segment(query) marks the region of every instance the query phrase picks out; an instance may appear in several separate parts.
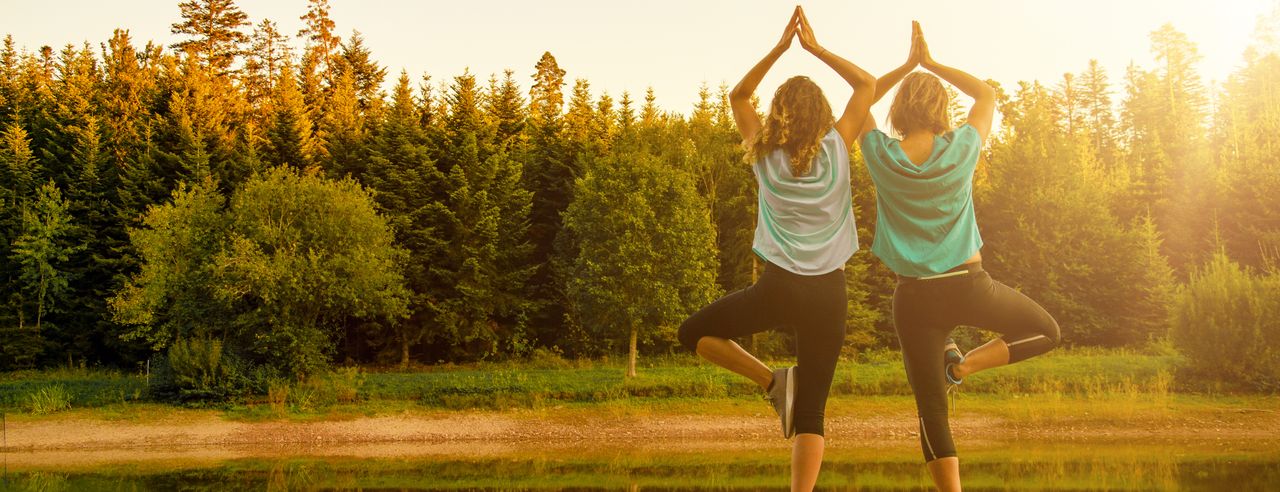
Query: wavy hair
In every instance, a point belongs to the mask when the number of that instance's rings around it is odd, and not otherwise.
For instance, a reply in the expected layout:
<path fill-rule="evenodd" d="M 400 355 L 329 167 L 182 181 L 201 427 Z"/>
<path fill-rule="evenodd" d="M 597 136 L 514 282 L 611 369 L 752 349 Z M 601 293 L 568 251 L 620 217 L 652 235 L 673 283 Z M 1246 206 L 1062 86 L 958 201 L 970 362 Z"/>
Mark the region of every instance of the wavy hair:
<path fill-rule="evenodd" d="M 806 76 L 795 76 L 783 83 L 775 92 L 768 114 L 754 140 L 747 144 L 746 162 L 752 162 L 781 147 L 790 158 L 790 167 L 793 177 L 809 174 L 822 139 L 834 124 L 831 108 L 821 89 Z"/>
<path fill-rule="evenodd" d="M 900 136 L 905 137 L 908 133 L 922 130 L 937 134 L 942 134 L 950 129 L 949 114 L 950 96 L 938 78 L 932 74 L 921 72 L 913 72 L 903 78 L 891 105 L 888 117 L 890 127 Z"/>

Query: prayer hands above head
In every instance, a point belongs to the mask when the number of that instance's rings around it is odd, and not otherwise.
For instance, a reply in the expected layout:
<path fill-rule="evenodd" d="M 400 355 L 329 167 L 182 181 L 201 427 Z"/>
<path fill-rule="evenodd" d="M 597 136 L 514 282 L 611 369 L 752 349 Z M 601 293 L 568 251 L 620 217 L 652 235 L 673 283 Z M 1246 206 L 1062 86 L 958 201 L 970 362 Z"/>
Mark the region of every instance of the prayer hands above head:
<path fill-rule="evenodd" d="M 787 25 L 782 37 L 774 49 L 774 52 L 779 53 L 785 52 L 790 46 L 794 38 L 797 34 L 798 19 L 799 13 L 799 8 L 798 5 Z"/>
<path fill-rule="evenodd" d="M 908 63 L 914 65 L 919 65 L 927 69 L 936 66 L 936 62 L 932 59 L 927 43 L 924 38 L 921 27 L 918 21 L 912 21 L 912 43 Z"/>
<path fill-rule="evenodd" d="M 811 27 L 801 7 L 797 6 L 795 15 L 799 17 L 799 30 L 797 35 L 803 48 L 813 54 L 818 55 L 825 50 L 819 45 Z"/>

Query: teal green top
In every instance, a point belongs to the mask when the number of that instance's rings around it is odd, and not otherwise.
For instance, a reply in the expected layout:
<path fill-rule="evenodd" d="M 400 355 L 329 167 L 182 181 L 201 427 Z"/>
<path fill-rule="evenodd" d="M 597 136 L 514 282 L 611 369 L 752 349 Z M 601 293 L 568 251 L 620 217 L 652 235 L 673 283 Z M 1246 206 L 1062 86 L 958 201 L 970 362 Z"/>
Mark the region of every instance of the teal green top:
<path fill-rule="evenodd" d="M 872 250 L 892 271 L 902 276 L 920 277 L 942 273 L 961 264 L 976 253 L 983 244 L 977 226 L 972 197 L 973 176 L 982 146 L 981 136 L 971 125 L 966 124 L 935 139 L 932 154 L 921 165 L 913 164 L 903 151 L 899 141 L 878 130 L 869 131 L 860 141 L 864 159 L 877 192 L 877 221 Z"/>
<path fill-rule="evenodd" d="M 789 156 L 780 148 L 760 157 L 754 164 L 753 170 L 758 182 L 758 214 L 752 250 L 765 260 L 791 272 L 802 275 L 821 275 L 842 267 L 857 249 L 856 227 L 852 207 L 849 154 L 839 133 L 832 129 L 821 139 L 809 173 L 799 176 L 792 175 Z"/>

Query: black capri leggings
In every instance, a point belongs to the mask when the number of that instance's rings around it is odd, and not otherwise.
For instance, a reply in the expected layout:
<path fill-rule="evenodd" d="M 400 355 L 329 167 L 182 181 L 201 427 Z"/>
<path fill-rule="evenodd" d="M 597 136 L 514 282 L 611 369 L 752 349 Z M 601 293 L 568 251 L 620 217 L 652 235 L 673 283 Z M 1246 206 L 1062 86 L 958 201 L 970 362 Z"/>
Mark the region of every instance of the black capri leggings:
<path fill-rule="evenodd" d="M 795 432 L 823 435 L 823 420 L 825 405 L 844 337 L 847 312 L 847 298 L 844 271 L 839 269 L 826 274 L 811 276 L 795 274 L 766 261 L 764 271 L 756 284 L 725 296 L 690 316 L 679 329 L 678 338 L 687 349 L 696 351 L 697 341 L 706 336 L 729 339 L 773 329 L 790 329 L 794 332 L 797 355 L 796 384 L 796 400 L 794 406 Z"/>
<path fill-rule="evenodd" d="M 954 276 L 925 280 L 901 278 L 894 293 L 893 304 L 894 323 L 901 345 L 908 381 L 914 393 L 918 412 L 921 445 L 925 461 L 957 456 L 949 428 L 945 389 L 943 349 L 946 339 L 957 325 L 971 326 L 1000 333 L 1009 347 L 1010 364 L 1051 350 L 1059 343 L 1059 327 L 1055 320 L 1035 301 L 990 277 L 978 263 L 958 266 L 953 272 L 968 271 Z"/>

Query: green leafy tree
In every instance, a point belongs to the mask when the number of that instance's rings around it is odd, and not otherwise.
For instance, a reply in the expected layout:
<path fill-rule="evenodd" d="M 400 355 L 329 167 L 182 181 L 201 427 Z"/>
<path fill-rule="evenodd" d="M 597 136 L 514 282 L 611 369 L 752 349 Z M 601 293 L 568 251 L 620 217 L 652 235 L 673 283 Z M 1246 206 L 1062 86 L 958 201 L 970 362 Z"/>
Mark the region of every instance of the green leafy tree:
<path fill-rule="evenodd" d="M 644 341 L 660 346 L 672 346 L 677 325 L 693 311 L 712 301 L 720 291 L 714 282 L 717 268 L 713 227 L 704 201 L 697 193 L 693 180 L 686 172 L 665 166 L 651 155 L 638 153 L 612 154 L 599 161 L 575 182 L 575 199 L 565 213 L 565 228 L 575 239 L 578 254 L 570 263 L 566 291 L 581 325 L 609 341 L 626 343 L 628 354 L 627 376 L 634 376 L 639 344 Z"/>
<path fill-rule="evenodd" d="M 314 374 L 328 367 L 341 321 L 347 317 L 399 320 L 406 312 L 406 293 L 398 266 L 405 252 L 394 245 L 392 232 L 385 220 L 377 214 L 369 193 L 352 180 L 329 181 L 312 172 L 302 173 L 279 166 L 251 179 L 233 195 L 227 214 L 231 231 L 226 246 L 212 258 L 216 295 L 230 304 L 236 313 L 232 326 L 238 342 L 256 356 L 259 362 L 276 367 L 285 374 L 298 377 Z"/>
<path fill-rule="evenodd" d="M 13 242 L 10 256 L 17 269 L 19 298 L 23 301 L 19 306 L 19 329 L 23 329 L 24 319 L 35 322 L 31 327 L 39 336 L 45 315 L 57 308 L 69 292 L 67 265 L 71 256 L 81 248 L 69 242 L 69 237 L 73 227 L 67 204 L 56 184 L 49 182 L 38 189 L 30 208 L 24 211 L 22 232 Z"/>
<path fill-rule="evenodd" d="M 1275 274 L 1262 275 L 1231 260 L 1223 251 L 1218 251 L 1204 267 L 1192 272 L 1187 285 L 1180 292 L 1173 311 L 1170 335 L 1174 344 L 1189 358 L 1188 370 L 1200 379 L 1229 387 L 1271 391 L 1280 388 L 1280 351 L 1276 348 L 1280 338 L 1280 281 Z"/>

